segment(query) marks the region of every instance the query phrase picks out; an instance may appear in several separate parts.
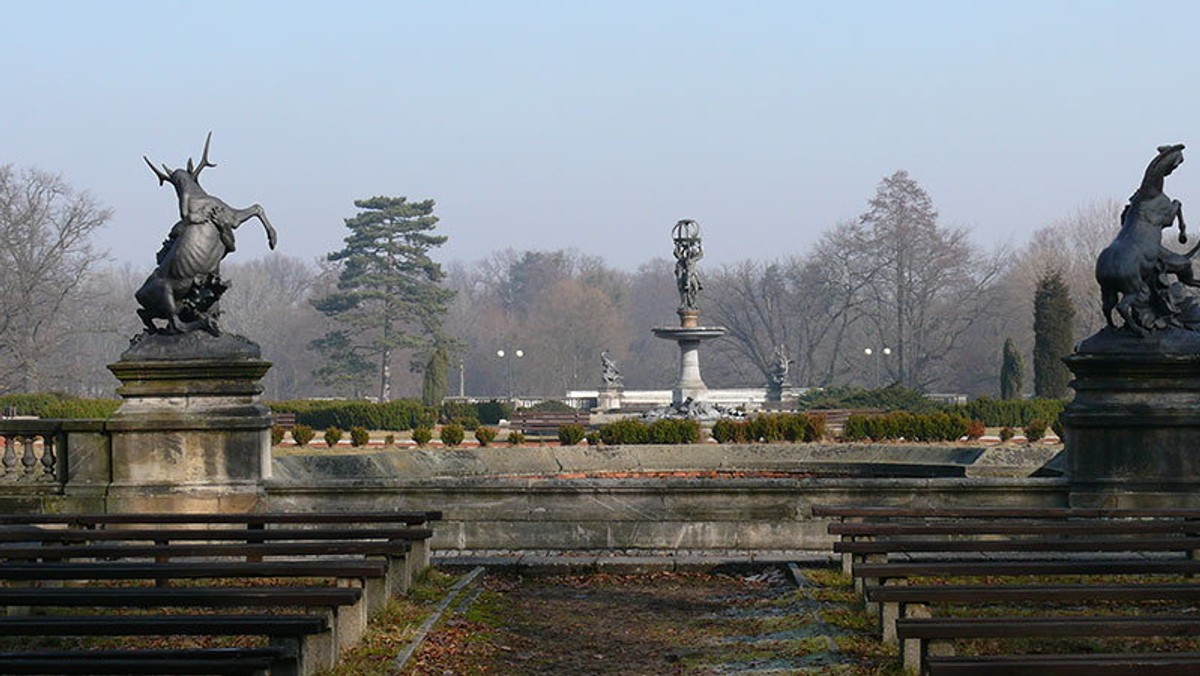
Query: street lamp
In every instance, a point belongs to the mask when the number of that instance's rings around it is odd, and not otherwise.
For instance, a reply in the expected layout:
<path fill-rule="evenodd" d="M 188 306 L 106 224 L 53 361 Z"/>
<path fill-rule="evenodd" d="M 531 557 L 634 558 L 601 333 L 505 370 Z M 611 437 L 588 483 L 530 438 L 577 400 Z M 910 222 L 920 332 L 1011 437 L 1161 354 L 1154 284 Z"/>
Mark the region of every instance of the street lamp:
<path fill-rule="evenodd" d="M 892 354 L 891 347 L 883 347 L 877 356 L 873 349 L 868 347 L 863 350 L 864 354 L 870 362 L 873 371 L 872 380 L 872 387 L 879 388 L 879 375 L 880 371 L 879 360 L 886 358 Z M 873 360 L 872 355 L 876 355 Z"/>
<path fill-rule="evenodd" d="M 519 349 L 514 350 L 511 354 L 502 349 L 498 349 L 496 353 L 497 357 L 506 361 L 508 398 L 511 402 L 514 396 L 513 379 L 513 365 L 512 367 L 513 358 L 522 358 L 525 354 L 523 350 Z"/>

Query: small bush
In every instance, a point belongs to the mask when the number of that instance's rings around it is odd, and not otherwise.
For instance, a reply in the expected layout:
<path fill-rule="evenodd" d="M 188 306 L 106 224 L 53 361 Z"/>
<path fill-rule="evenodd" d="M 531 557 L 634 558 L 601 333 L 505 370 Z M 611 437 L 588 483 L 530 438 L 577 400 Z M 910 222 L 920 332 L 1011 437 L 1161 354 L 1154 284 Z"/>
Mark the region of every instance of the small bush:
<path fill-rule="evenodd" d="M 647 443 L 649 438 L 649 429 L 645 423 L 636 419 L 623 419 L 602 426 L 599 431 L 601 439 L 606 445 L 619 445 L 642 444 Z"/>
<path fill-rule="evenodd" d="M 808 429 L 807 431 L 810 436 L 806 436 L 805 441 L 810 442 L 820 441 L 825 437 L 827 428 L 827 419 L 824 414 L 816 413 L 810 413 L 806 415 L 808 422 Z"/>
<path fill-rule="evenodd" d="M 442 426 L 440 436 L 442 443 L 449 447 L 455 447 L 462 444 L 464 437 L 464 428 L 460 425 L 452 423 Z"/>
<path fill-rule="evenodd" d="M 507 443 L 511 446 L 515 447 L 520 446 L 525 443 L 525 435 L 520 431 L 514 430 L 509 433 L 507 439 Z"/>
<path fill-rule="evenodd" d="M 557 433 L 560 444 L 564 446 L 574 446 L 580 443 L 584 438 L 586 434 L 584 427 L 578 424 L 570 423 L 559 426 Z"/>
<path fill-rule="evenodd" d="M 714 423 L 711 432 L 713 439 L 720 443 L 745 443 L 748 441 L 750 432 L 748 423 L 744 421 L 735 420 L 727 418 L 721 418 Z"/>
<path fill-rule="evenodd" d="M 324 439 L 327 445 L 330 449 L 334 448 L 340 441 L 343 435 L 343 431 L 336 427 L 328 427 L 324 432 Z"/>
<path fill-rule="evenodd" d="M 486 402 L 482 402 L 475 405 L 476 409 L 476 416 L 484 425 L 498 425 L 501 419 L 509 419 L 512 415 L 512 408 L 506 403 L 495 400 Z"/>
<path fill-rule="evenodd" d="M 301 447 L 307 446 L 315 436 L 315 431 L 311 426 L 300 424 L 296 424 L 291 431 L 291 435 L 296 444 Z"/>
<path fill-rule="evenodd" d="M 494 441 L 497 435 L 497 431 L 495 428 L 483 426 L 479 426 L 474 432 L 474 436 L 481 447 L 487 447 Z"/>
<path fill-rule="evenodd" d="M 360 426 L 355 426 L 350 429 L 350 439 L 352 447 L 361 447 L 366 446 L 369 442 L 369 434 L 368 430 Z"/>
<path fill-rule="evenodd" d="M 286 429 L 279 425 L 272 425 L 271 430 L 271 442 L 273 446 L 279 445 L 284 440 Z"/>
<path fill-rule="evenodd" d="M 648 437 L 650 443 L 663 444 L 683 444 L 698 443 L 700 435 L 700 427 L 698 421 L 690 419 L 660 419 L 652 422 L 648 427 Z"/>
<path fill-rule="evenodd" d="M 395 445 L 395 435 L 390 433 L 385 435 L 384 440 L 384 445 L 387 447 L 391 447 Z"/>
<path fill-rule="evenodd" d="M 1015 435 L 1015 431 L 1010 427 L 1004 426 L 999 431 L 999 438 L 1001 442 L 1007 442 L 1011 440 Z"/>
<path fill-rule="evenodd" d="M 1024 427 L 1024 434 L 1028 442 L 1035 442 L 1041 440 L 1045 435 L 1047 427 L 1045 420 L 1039 419 L 1034 419 L 1029 424 Z"/>
<path fill-rule="evenodd" d="M 600 435 L 598 431 L 589 431 L 585 436 L 585 440 L 589 446 L 597 446 L 601 443 L 601 439 Z"/>
<path fill-rule="evenodd" d="M 417 426 L 412 431 L 412 438 L 418 447 L 425 447 L 431 440 L 433 435 L 431 429 L 426 426 Z"/>
<path fill-rule="evenodd" d="M 969 420 L 967 426 L 966 438 L 973 441 L 980 439 L 984 434 L 986 430 L 983 422 L 978 420 Z"/>
<path fill-rule="evenodd" d="M 1065 441 L 1065 428 L 1061 418 L 1058 418 L 1051 424 L 1051 428 L 1060 441 Z"/>

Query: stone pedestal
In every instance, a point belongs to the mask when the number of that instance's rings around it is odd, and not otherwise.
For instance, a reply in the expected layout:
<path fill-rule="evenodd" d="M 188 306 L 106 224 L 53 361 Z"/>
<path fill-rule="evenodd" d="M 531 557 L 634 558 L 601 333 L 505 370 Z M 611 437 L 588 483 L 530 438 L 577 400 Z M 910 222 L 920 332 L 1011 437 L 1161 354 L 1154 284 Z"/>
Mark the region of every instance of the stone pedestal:
<path fill-rule="evenodd" d="M 108 493 L 108 511 L 253 511 L 265 505 L 263 481 L 271 472 L 270 410 L 260 401 L 261 381 L 271 364 L 261 359 L 258 345 L 238 336 L 224 335 L 218 338 L 195 332 L 178 336 L 144 335 L 109 368 L 123 384 L 118 391 L 125 400 L 108 424 L 111 438 L 111 481 Z"/>
<path fill-rule="evenodd" d="M 1126 332 L 1107 329 L 1080 344 L 1078 351 L 1064 360 L 1075 376 L 1075 397 L 1063 414 L 1068 469 L 1071 482 L 1071 506 L 1089 507 L 1200 507 L 1200 348 L 1191 332 L 1171 330 L 1140 339 Z"/>
<path fill-rule="evenodd" d="M 602 386 L 598 391 L 596 410 L 601 412 L 619 410 L 622 404 L 623 386 Z"/>
<path fill-rule="evenodd" d="M 702 379 L 700 369 L 699 348 L 702 341 L 723 336 L 726 332 L 725 327 L 712 327 L 687 326 L 678 328 L 656 328 L 652 331 L 656 337 L 677 341 L 680 351 L 680 376 L 672 391 L 672 403 L 678 405 L 689 399 L 699 401 L 703 399 L 708 389 Z"/>

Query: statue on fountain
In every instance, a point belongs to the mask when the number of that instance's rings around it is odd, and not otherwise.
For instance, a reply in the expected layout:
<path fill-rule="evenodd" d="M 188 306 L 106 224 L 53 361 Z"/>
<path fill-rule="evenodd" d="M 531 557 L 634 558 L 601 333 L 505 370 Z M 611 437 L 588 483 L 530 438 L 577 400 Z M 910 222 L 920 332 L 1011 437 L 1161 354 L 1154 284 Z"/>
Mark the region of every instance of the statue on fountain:
<path fill-rule="evenodd" d="M 270 249 L 275 249 L 276 234 L 261 206 L 256 204 L 243 209 L 234 209 L 219 199 L 206 193 L 198 182 L 204 168 L 217 166 L 208 160 L 211 131 L 206 139 L 201 161 L 195 166 L 189 157 L 186 168 L 169 169 L 164 163 L 161 171 L 147 158 L 143 157 L 161 183 L 172 183 L 178 199 L 180 220 L 172 227 L 157 256 L 157 266 L 134 296 L 141 307 L 138 312 L 149 334 L 185 334 L 200 329 L 216 336 L 220 335 L 213 308 L 229 285 L 220 278 L 219 265 L 222 259 L 235 249 L 234 230 L 251 218 L 256 218 L 264 225 Z M 162 327 L 157 321 L 166 322 Z"/>
<path fill-rule="evenodd" d="M 1200 331 L 1200 301 L 1191 290 L 1200 286 L 1192 270 L 1192 258 L 1200 247 L 1194 247 L 1184 254 L 1167 249 L 1162 242 L 1162 232 L 1177 222 L 1179 230 L 1178 241 L 1182 244 L 1188 241 L 1180 202 L 1163 194 L 1164 179 L 1182 164 L 1184 144 L 1159 146 L 1157 154 L 1146 169 L 1143 181 L 1121 214 L 1121 227 L 1113 241 L 1101 253 L 1096 261 L 1095 275 L 1101 289 L 1103 311 L 1109 332 L 1117 330 L 1114 313 L 1121 318 L 1125 330 L 1140 338 L 1171 329 Z"/>

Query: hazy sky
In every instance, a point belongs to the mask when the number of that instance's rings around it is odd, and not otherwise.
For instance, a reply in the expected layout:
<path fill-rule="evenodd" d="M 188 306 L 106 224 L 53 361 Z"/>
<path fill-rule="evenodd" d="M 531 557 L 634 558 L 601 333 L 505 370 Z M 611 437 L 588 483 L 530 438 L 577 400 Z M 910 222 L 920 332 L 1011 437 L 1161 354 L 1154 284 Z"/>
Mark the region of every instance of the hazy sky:
<path fill-rule="evenodd" d="M 670 252 L 669 229 L 680 217 L 698 219 L 705 232 L 706 264 L 803 253 L 822 231 L 862 212 L 881 178 L 904 168 L 929 192 L 945 223 L 969 227 L 979 243 L 1023 242 L 1030 232 L 1093 200 L 1129 197 L 1158 144 L 1199 141 L 1200 3 L 1065 1 L 848 2 L 611 0 L 378 2 L 5 2 L 0 29 L 4 97 L 0 110 L 0 162 L 52 170 L 116 210 L 99 241 L 117 259 L 150 268 L 159 243 L 177 217 L 172 191 L 158 185 L 141 156 L 175 167 L 200 154 L 206 131 L 215 133 L 204 187 L 236 207 L 262 203 L 280 233 L 280 252 L 311 259 L 340 247 L 354 199 L 380 194 L 434 199 L 448 243 L 439 258 L 474 260 L 501 248 L 578 248 L 626 269 Z M 1200 207 L 1200 160 L 1168 178 L 1168 195 Z M 266 252 L 262 229 L 250 222 L 239 234 L 238 261 Z"/>

